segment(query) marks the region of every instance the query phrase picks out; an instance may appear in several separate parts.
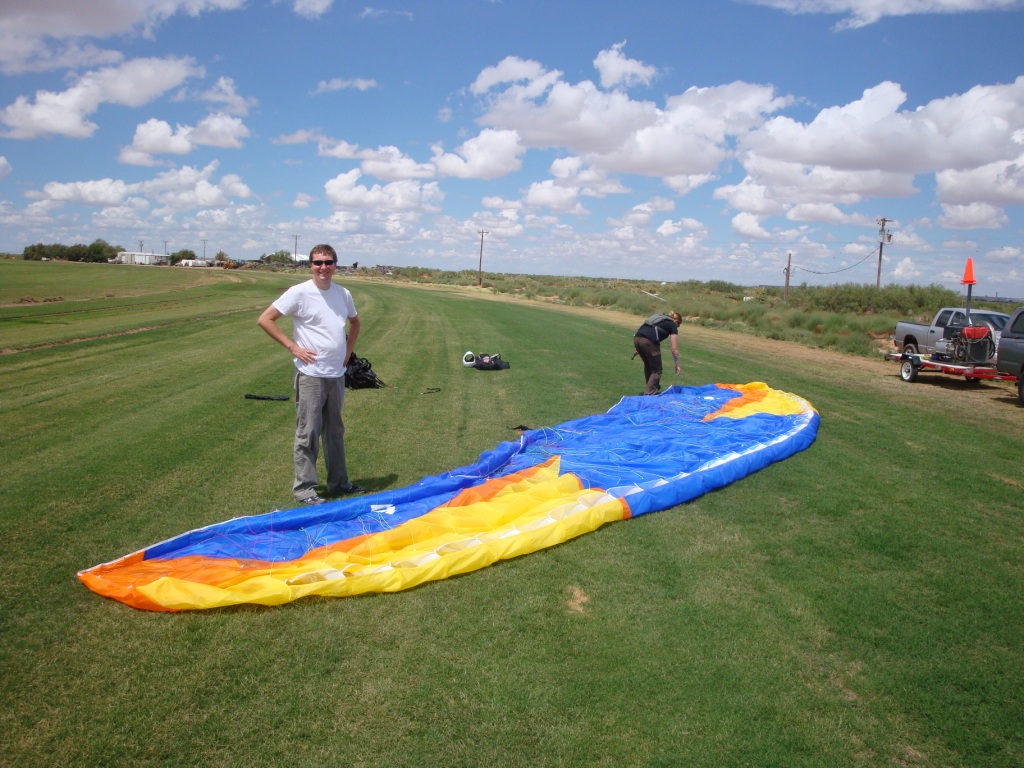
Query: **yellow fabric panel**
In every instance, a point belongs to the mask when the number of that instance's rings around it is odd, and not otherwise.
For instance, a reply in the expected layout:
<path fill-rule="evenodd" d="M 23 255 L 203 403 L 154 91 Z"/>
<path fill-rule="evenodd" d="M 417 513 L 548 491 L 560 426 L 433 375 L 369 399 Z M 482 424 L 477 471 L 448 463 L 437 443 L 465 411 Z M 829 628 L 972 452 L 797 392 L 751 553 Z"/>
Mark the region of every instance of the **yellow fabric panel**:
<path fill-rule="evenodd" d="M 629 516 L 627 504 L 598 490 L 583 490 L 572 475 L 559 477 L 557 460 L 534 474 L 499 490 L 488 500 L 455 507 L 440 507 L 418 518 L 365 538 L 346 551 L 326 547 L 293 563 L 263 564 L 240 575 L 234 584 L 225 588 L 164 576 L 134 590 L 143 598 L 171 610 L 220 607 L 248 602 L 275 606 L 307 595 L 346 596 L 371 592 L 399 591 L 430 581 L 479 569 L 495 562 L 544 549 Z"/>
<path fill-rule="evenodd" d="M 719 411 L 705 417 L 705 422 L 720 417 L 737 419 L 760 413 L 767 413 L 780 416 L 801 414 L 813 409 L 807 401 L 793 394 L 772 389 L 764 382 L 752 382 L 744 385 L 722 384 L 720 386 L 736 390 L 741 396 L 724 405 Z"/>

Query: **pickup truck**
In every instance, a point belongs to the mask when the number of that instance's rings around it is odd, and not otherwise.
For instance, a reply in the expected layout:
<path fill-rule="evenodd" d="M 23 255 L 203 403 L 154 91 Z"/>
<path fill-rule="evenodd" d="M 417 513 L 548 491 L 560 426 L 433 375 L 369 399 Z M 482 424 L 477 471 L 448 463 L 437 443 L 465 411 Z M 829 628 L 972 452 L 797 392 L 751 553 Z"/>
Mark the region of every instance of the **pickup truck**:
<path fill-rule="evenodd" d="M 910 354 L 926 354 L 944 351 L 943 340 L 949 338 L 950 329 L 965 327 L 972 324 L 988 326 L 992 337 L 994 351 L 998 346 L 1001 333 L 1009 318 L 1008 314 L 987 310 L 970 310 L 971 323 L 967 323 L 967 309 L 960 307 L 948 307 L 938 310 L 930 325 L 898 321 L 892 339 L 893 343 L 897 350 Z"/>
<path fill-rule="evenodd" d="M 999 343 L 997 369 L 998 373 L 1016 376 L 1016 380 L 1019 400 L 1024 406 L 1024 306 L 1016 310 L 1004 327 Z"/>

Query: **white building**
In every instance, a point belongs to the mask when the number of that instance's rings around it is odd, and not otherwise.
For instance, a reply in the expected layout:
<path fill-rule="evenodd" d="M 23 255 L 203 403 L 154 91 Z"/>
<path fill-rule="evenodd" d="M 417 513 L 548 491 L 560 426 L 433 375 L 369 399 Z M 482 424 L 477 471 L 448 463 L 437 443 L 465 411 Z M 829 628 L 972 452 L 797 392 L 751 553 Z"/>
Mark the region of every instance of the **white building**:
<path fill-rule="evenodd" d="M 147 265 L 154 265 L 166 262 L 166 257 L 160 254 L 143 252 L 119 252 L 116 259 L 116 263 L 124 264 Z"/>

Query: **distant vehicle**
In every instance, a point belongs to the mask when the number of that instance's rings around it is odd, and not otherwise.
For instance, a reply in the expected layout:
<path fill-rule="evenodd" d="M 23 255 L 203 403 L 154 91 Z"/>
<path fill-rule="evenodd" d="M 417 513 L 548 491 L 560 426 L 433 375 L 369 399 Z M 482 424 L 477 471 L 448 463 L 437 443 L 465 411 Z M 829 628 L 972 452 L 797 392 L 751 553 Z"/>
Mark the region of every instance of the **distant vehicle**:
<path fill-rule="evenodd" d="M 937 312 L 930 325 L 902 321 L 897 323 L 892 339 L 894 345 L 898 351 L 909 354 L 927 354 L 934 353 L 947 354 L 950 350 L 950 339 L 963 329 L 970 326 L 983 326 L 988 328 L 992 342 L 992 355 L 996 352 L 1002 331 L 1009 319 L 1009 314 L 987 310 L 971 310 L 969 323 L 966 309 L 958 307 L 945 307 Z M 985 360 L 974 360 L 971 362 L 985 362 Z"/>
<path fill-rule="evenodd" d="M 1016 377 L 1016 381 L 1019 401 L 1024 405 L 1024 306 L 1017 309 L 1003 329 L 999 343 L 997 369 L 1000 374 Z"/>

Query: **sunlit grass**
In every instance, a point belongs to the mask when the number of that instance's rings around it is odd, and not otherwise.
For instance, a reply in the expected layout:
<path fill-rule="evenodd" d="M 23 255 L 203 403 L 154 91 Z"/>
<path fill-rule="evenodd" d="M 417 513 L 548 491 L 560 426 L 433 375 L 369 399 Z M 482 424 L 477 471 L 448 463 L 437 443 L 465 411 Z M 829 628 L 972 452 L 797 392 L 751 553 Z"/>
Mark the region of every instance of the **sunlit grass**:
<path fill-rule="evenodd" d="M 138 612 L 94 595 L 76 582 L 75 572 L 201 525 L 290 505 L 292 404 L 244 399 L 244 393 L 290 394 L 292 362 L 255 324 L 256 310 L 221 313 L 224 295 L 197 293 L 191 318 L 170 310 L 149 330 L 0 355 L 0 511 L 0 640 L 0 764 L 23 766 L 420 766 L 435 765 L 568 766 L 1004 766 L 1024 764 L 1024 571 L 1018 409 L 1008 402 L 1005 421 L 990 421 L 943 403 L 942 394 L 877 386 L 854 373 L 840 377 L 778 355 L 741 355 L 719 330 L 687 328 L 683 342 L 684 383 L 761 381 L 808 398 L 823 416 L 818 440 L 809 450 L 687 505 L 601 529 L 556 548 L 403 593 L 171 615 Z M 351 477 L 376 492 L 465 464 L 515 432 L 605 410 L 641 386 L 639 362 L 630 360 L 631 324 L 534 302 L 494 301 L 462 289 L 432 290 L 358 279 L 350 282 L 364 325 L 359 347 L 390 388 L 348 392 L 345 409 Z M 265 305 L 297 277 L 264 275 L 231 297 L 237 310 Z M 499 373 L 462 368 L 466 351 L 500 353 L 513 367 Z M 811 337 L 845 332 L 823 315 L 800 330 Z M 754 310 L 728 322 L 754 324 Z"/>

